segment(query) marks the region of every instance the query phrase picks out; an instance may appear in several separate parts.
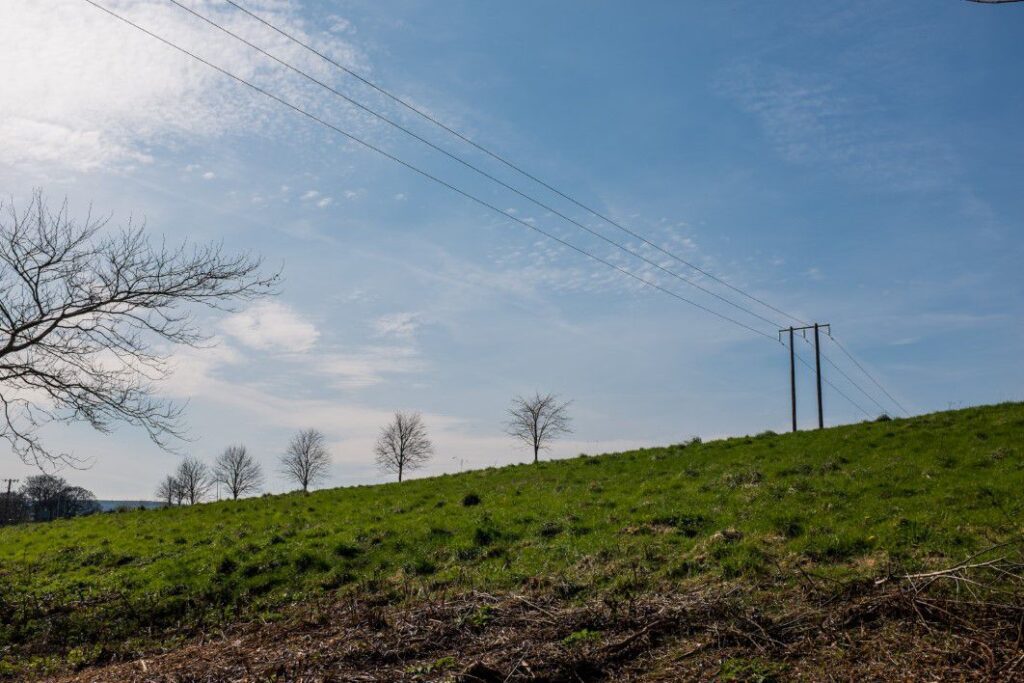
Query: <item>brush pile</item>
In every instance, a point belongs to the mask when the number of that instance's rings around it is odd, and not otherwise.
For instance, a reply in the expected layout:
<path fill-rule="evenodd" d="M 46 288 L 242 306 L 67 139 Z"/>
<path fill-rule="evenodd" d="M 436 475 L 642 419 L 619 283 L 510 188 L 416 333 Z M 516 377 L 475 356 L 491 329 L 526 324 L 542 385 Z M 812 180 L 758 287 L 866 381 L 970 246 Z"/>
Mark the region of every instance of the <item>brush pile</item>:
<path fill-rule="evenodd" d="M 951 568 L 916 574 L 890 574 L 871 581 L 834 587 L 802 570 L 800 587 L 724 585 L 579 603 L 557 597 L 557 591 L 495 595 L 478 592 L 413 599 L 394 606 L 367 598 L 293 607 L 287 618 L 273 623 L 247 623 L 204 636 L 175 650 L 79 672 L 63 680 L 80 682 L 119 681 L 213 682 L 218 681 L 447 681 L 469 683 L 532 681 L 827 680 L 1022 680 L 1024 672 L 1024 562 L 1001 545 Z"/>

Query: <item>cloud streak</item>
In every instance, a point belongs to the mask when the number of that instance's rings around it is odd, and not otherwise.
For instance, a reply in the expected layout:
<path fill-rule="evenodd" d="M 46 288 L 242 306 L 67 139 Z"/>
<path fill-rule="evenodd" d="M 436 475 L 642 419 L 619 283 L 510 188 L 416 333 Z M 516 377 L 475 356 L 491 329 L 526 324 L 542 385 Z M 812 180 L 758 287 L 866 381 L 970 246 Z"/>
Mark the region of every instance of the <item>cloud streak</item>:
<path fill-rule="evenodd" d="M 320 334 L 316 326 L 304 318 L 289 306 L 277 301 L 265 301 L 256 304 L 241 312 L 234 314 L 223 321 L 222 328 L 226 333 L 248 347 L 259 350 L 268 350 L 298 353 L 308 351 L 314 347 Z"/>
<path fill-rule="evenodd" d="M 154 161 L 153 146 L 177 146 L 236 132 L 267 134 L 275 130 L 281 117 L 289 115 L 213 71 L 79 0 L 6 0 L 0 30 L 0 61 L 4 66 L 4 78 L 0 80 L 0 164 L 29 164 L 66 170 L 124 169 Z M 304 91 L 294 79 L 263 57 L 170 4 L 153 0 L 105 0 L 102 4 L 240 76 L 253 80 L 289 99 Z M 330 78 L 327 65 L 225 5 L 192 1 L 197 10 L 273 53 L 322 78 Z M 297 5 L 292 2 L 263 2 L 255 6 L 273 22 L 328 51 L 341 62 L 365 69 L 359 51 L 333 33 L 307 34 L 295 16 Z"/>

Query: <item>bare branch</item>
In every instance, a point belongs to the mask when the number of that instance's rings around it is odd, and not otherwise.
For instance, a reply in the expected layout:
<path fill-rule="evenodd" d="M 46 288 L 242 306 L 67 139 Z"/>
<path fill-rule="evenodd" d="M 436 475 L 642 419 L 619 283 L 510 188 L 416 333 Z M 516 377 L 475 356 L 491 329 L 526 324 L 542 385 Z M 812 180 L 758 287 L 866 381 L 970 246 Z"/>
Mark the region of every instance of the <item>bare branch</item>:
<path fill-rule="evenodd" d="M 142 428 L 161 448 L 170 449 L 182 438 L 181 407 L 155 396 L 154 383 L 168 376 L 167 351 L 157 348 L 201 344 L 208 339 L 197 327 L 193 312 L 196 305 L 225 310 L 233 303 L 272 294 L 279 275 L 261 276 L 261 260 L 248 255 L 226 255 L 220 245 L 168 247 L 149 243 L 143 227 L 130 225 L 119 231 L 106 231 L 107 220 L 87 216 L 83 224 L 70 219 L 66 203 L 54 211 L 37 191 L 24 211 L 0 204 L 0 435 L 24 462 L 38 466 L 75 461 L 70 455 L 49 451 L 41 441 L 37 430 L 48 421 L 84 421 L 103 433 L 111 431 L 115 423 L 124 422 Z"/>

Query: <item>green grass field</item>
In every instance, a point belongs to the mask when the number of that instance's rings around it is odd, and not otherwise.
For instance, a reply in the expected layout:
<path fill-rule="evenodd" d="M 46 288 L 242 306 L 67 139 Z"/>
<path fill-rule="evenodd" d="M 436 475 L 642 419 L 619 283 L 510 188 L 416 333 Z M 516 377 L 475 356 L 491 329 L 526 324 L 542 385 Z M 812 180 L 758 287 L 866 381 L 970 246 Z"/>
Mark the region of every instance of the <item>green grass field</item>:
<path fill-rule="evenodd" d="M 162 510 L 121 513 L 0 529 L 0 672 L 94 661 L 186 637 L 202 627 L 258 615 L 269 619 L 284 605 L 339 592 L 360 591 L 395 601 L 443 590 L 540 588 L 570 599 L 724 579 L 755 582 L 788 566 L 842 581 L 880 575 L 893 568 L 943 566 L 1019 534 L 1024 480 L 1024 404 L 1007 404 L 784 435 L 772 434 L 493 469 L 378 486 L 345 488 Z"/>

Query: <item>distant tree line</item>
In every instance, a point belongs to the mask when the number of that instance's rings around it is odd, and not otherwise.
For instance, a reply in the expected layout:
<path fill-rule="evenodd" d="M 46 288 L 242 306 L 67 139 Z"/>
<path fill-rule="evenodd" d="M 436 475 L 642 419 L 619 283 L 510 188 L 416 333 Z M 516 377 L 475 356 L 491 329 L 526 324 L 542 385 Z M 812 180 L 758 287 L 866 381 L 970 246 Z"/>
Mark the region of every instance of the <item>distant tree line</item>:
<path fill-rule="evenodd" d="M 0 524 L 11 524 L 34 521 L 42 522 L 96 513 L 101 509 L 93 493 L 79 486 L 73 486 L 61 477 L 47 474 L 41 474 L 28 477 L 23 485 L 16 491 L 0 492 Z"/>
<path fill-rule="evenodd" d="M 208 499 L 215 488 L 226 498 L 236 499 L 261 492 L 265 479 L 262 467 L 249 453 L 245 445 L 233 445 L 226 448 L 215 460 L 212 467 L 194 457 L 186 457 L 180 461 L 176 470 L 160 481 L 155 492 L 157 499 L 168 506 L 198 503 Z M 396 475 L 399 483 L 410 472 L 421 468 L 429 462 L 434 453 L 434 447 L 420 413 L 399 411 L 382 427 L 374 447 L 376 463 L 379 471 Z M 508 434 L 531 449 L 534 462 L 538 462 L 540 452 L 549 449 L 552 441 L 571 432 L 571 420 L 568 414 L 569 402 L 560 402 L 556 395 L 536 393 L 529 397 L 517 396 L 512 401 L 505 427 Z M 304 493 L 324 482 L 330 470 L 331 457 L 324 434 L 315 428 L 300 430 L 293 436 L 279 460 L 279 473 Z"/>

